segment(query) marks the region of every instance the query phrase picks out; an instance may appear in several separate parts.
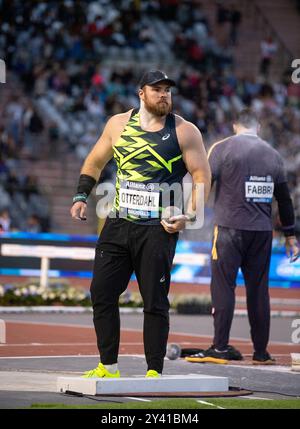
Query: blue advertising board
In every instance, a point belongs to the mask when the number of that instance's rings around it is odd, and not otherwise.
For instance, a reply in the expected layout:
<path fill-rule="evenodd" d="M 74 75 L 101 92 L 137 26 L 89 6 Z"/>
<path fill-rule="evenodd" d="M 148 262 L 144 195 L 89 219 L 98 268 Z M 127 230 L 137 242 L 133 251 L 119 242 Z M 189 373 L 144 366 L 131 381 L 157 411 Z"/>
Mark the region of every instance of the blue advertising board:
<path fill-rule="evenodd" d="M 211 243 L 179 240 L 177 247 L 172 270 L 172 282 L 200 284 L 209 284 L 211 275 L 210 266 L 210 261 Z M 17 233 L 8 233 L 0 235 L 0 245 L 9 243 L 13 243 L 31 245 L 44 245 L 94 248 L 98 237 L 96 235 L 86 236 L 79 236 L 63 234 L 51 234 L 47 233 L 39 234 Z M 300 287 L 300 257 L 296 262 L 291 263 L 285 254 L 285 250 L 283 246 L 274 243 L 271 260 L 270 273 L 270 286 L 287 288 Z M 11 257 L 2 255 L 0 259 L 0 275 L 38 276 L 40 272 L 40 262 L 38 258 L 26 257 Z M 51 259 L 49 274 L 50 277 L 73 277 L 91 278 L 92 260 L 87 261 L 69 260 L 68 258 L 59 260 L 55 258 Z M 237 284 L 243 284 L 243 277 L 240 270 L 237 279 Z"/>

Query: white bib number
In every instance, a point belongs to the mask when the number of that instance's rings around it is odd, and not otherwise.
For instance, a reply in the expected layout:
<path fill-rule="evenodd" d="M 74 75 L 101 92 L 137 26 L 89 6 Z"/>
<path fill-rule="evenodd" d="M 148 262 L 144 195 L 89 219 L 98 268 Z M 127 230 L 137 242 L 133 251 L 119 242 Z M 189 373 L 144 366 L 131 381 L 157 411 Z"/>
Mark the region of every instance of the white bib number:
<path fill-rule="evenodd" d="M 158 184 L 147 184 L 136 182 L 122 181 L 120 185 L 119 197 L 120 211 L 120 215 L 127 217 L 127 215 L 132 215 L 136 217 L 143 218 L 159 218 L 159 196 L 160 196 Z"/>
<path fill-rule="evenodd" d="M 274 189 L 274 183 L 271 176 L 251 176 L 246 178 L 245 185 L 245 197 L 247 202 L 262 203 L 271 203 L 272 201 Z"/>

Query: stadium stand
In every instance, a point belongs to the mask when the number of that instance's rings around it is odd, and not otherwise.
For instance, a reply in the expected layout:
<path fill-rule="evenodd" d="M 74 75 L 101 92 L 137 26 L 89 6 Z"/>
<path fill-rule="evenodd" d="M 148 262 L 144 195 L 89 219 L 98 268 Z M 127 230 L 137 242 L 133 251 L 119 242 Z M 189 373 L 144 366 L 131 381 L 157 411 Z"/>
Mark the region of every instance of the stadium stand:
<path fill-rule="evenodd" d="M 11 1 L 1 0 L 0 5 L 0 57 L 6 60 L 9 79 L 1 87 L 0 114 L 0 210 L 7 210 L 11 219 L 10 228 L 50 230 L 60 232 L 78 232 L 78 226 L 73 224 L 69 217 L 69 207 L 82 161 L 97 139 L 108 116 L 138 105 L 136 82 L 142 71 L 150 67 L 162 67 L 177 80 L 178 84 L 174 99 L 174 110 L 196 124 L 201 131 L 207 148 L 214 142 L 231 134 L 231 120 L 234 112 L 246 106 L 252 106 L 260 115 L 263 126 L 262 136 L 281 152 L 285 158 L 299 223 L 300 209 L 300 86 L 291 81 L 291 58 L 299 58 L 299 36 L 296 31 L 300 24 L 300 15 L 296 11 L 296 2 L 279 0 L 275 7 L 268 0 L 242 1 L 235 5 L 228 1 L 185 1 L 171 0 L 125 1 L 91 1 L 71 0 L 60 2 Z M 96 198 L 94 194 L 89 209 L 88 222 L 80 227 L 83 234 L 96 232 L 97 222 L 95 211 Z M 266 44 L 271 41 L 273 45 L 271 59 L 263 62 L 262 52 L 270 50 Z M 112 161 L 104 173 L 106 179 L 113 180 L 114 165 Z M 210 224 L 211 210 L 208 206 L 206 224 Z M 203 228 L 200 238 L 207 238 L 206 228 Z M 296 27 L 294 32 L 287 32 L 287 25 Z M 200 239 L 194 233 L 189 239 Z M 286 19 L 279 19 L 283 12 Z M 261 66 L 267 64 L 267 70 Z"/>

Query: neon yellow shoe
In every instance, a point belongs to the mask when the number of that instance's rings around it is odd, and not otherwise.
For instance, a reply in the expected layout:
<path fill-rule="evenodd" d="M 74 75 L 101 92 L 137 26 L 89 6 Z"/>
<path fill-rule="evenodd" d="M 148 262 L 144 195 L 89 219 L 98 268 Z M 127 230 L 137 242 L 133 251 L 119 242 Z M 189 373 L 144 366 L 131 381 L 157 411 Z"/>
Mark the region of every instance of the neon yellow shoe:
<path fill-rule="evenodd" d="M 159 373 L 155 370 L 148 370 L 146 376 L 144 377 L 149 378 L 157 378 L 161 377 L 161 374 Z"/>
<path fill-rule="evenodd" d="M 84 378 L 120 378 L 120 372 L 119 370 L 114 373 L 110 373 L 101 362 L 100 362 L 96 368 L 85 372 L 82 376 Z"/>

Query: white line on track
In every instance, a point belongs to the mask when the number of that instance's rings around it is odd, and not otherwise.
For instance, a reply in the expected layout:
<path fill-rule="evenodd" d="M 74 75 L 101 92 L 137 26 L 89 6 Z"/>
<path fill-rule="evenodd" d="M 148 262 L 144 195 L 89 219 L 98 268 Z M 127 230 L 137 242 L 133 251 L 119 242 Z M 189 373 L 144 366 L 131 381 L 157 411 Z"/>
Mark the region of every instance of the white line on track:
<path fill-rule="evenodd" d="M 8 319 L 7 318 L 6 323 L 11 323 L 9 322 L 16 323 L 26 324 L 35 325 L 54 326 L 65 327 L 86 328 L 89 329 L 94 329 L 94 326 L 92 325 L 74 324 L 66 323 L 46 322 L 39 321 L 39 322 L 23 320 L 19 319 Z"/>
<path fill-rule="evenodd" d="M 52 356 L 18 356 L 12 357 L 14 356 L 4 357 L 0 357 L 0 360 L 11 359 L 41 359 L 60 358 L 99 358 L 99 355 L 56 355 Z M 130 357 L 145 358 L 144 355 L 134 354 L 119 354 L 120 357 Z"/>
<path fill-rule="evenodd" d="M 219 409 L 226 409 L 223 407 L 221 407 L 209 402 L 201 400 L 197 400 L 198 403 L 202 404 L 207 405 L 218 408 Z"/>
<path fill-rule="evenodd" d="M 294 376 L 296 375 L 296 372 L 292 373 L 291 368 L 290 366 L 272 365 L 232 365 L 231 367 L 237 368 L 241 368 L 254 370 L 265 371 L 280 372 L 289 373 Z"/>
<path fill-rule="evenodd" d="M 252 400 L 250 399 L 266 400 L 271 400 L 271 401 L 274 399 L 270 398 L 266 398 L 254 396 L 239 396 L 236 398 L 243 399 L 248 399 Z"/>
<path fill-rule="evenodd" d="M 134 397 L 125 397 L 126 399 L 130 399 L 138 401 L 147 402 L 152 402 L 152 401 L 147 399 Z"/>

